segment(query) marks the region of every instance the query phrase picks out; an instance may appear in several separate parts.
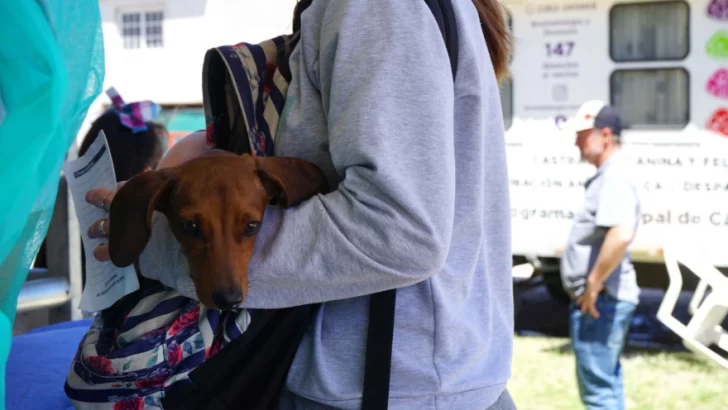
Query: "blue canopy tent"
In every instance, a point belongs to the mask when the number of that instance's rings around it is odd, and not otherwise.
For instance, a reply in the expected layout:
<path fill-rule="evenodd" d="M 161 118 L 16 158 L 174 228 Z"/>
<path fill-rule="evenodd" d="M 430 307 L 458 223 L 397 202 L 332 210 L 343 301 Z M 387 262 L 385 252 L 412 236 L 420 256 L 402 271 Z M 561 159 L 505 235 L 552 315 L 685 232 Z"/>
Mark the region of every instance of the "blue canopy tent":
<path fill-rule="evenodd" d="M 33 1 L 0 1 L 0 119 L 0 224 L 0 364 L 2 368 L 0 375 L 0 410 L 5 406 L 6 363 L 9 354 L 18 296 L 31 264 L 45 236 L 55 201 L 61 169 L 66 154 L 77 134 L 91 104 L 101 92 L 104 78 L 104 54 L 98 0 L 37 0 Z"/>

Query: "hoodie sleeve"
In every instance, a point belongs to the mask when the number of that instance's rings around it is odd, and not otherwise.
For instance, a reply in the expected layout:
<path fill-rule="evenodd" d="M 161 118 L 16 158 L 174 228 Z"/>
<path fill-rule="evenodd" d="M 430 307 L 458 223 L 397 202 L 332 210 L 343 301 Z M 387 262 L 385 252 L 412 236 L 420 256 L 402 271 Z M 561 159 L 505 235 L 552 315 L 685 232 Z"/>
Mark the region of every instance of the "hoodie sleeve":
<path fill-rule="evenodd" d="M 331 0 L 326 7 L 320 28 L 319 57 L 308 69 L 315 72 L 326 116 L 330 154 L 337 172 L 344 177 L 337 189 L 329 194 L 316 196 L 292 208 L 271 207 L 267 210 L 250 264 L 250 287 L 244 306 L 252 308 L 280 308 L 355 297 L 415 284 L 442 270 L 449 248 L 454 216 L 455 191 L 453 78 L 446 49 L 438 26 L 426 3 L 384 0 Z"/>

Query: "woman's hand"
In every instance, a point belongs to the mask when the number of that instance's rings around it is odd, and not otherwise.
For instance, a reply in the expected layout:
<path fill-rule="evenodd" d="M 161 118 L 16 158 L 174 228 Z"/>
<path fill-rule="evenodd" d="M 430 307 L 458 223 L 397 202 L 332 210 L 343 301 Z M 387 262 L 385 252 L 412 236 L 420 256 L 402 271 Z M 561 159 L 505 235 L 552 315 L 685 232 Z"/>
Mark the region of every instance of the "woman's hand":
<path fill-rule="evenodd" d="M 176 166 L 198 156 L 207 150 L 204 131 L 198 131 L 188 135 L 176 143 L 164 156 L 157 167 L 157 169 Z M 115 194 L 127 181 L 123 181 L 118 183 L 116 191 L 104 189 L 93 189 L 87 192 L 85 198 L 86 202 L 98 207 L 108 213 L 110 206 Z M 97 221 L 87 228 L 89 237 L 94 238 L 107 238 L 110 231 L 110 226 L 109 219 L 105 218 Z M 108 246 L 106 243 L 97 247 L 93 252 L 96 259 L 100 261 L 110 261 Z"/>
<path fill-rule="evenodd" d="M 116 191 L 104 189 L 93 189 L 87 192 L 85 198 L 86 202 L 99 208 L 108 213 L 115 194 L 127 181 L 118 182 Z M 104 218 L 96 221 L 87 228 L 87 233 L 90 238 L 107 238 L 110 231 L 110 223 L 108 218 Z M 110 261 L 108 245 L 105 243 L 95 248 L 93 252 L 95 258 L 100 261 Z"/>

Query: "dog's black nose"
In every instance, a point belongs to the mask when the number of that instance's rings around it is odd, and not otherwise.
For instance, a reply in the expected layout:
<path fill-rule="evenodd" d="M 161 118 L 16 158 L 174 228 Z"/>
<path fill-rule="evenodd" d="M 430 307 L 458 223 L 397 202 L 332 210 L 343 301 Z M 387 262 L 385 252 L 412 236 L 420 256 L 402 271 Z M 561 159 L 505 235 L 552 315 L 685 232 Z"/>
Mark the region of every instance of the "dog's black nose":
<path fill-rule="evenodd" d="M 242 303 L 243 299 L 243 295 L 241 289 L 228 289 L 226 290 L 217 290 L 213 292 L 212 297 L 213 301 L 218 308 L 222 310 L 228 310 L 236 307 Z"/>

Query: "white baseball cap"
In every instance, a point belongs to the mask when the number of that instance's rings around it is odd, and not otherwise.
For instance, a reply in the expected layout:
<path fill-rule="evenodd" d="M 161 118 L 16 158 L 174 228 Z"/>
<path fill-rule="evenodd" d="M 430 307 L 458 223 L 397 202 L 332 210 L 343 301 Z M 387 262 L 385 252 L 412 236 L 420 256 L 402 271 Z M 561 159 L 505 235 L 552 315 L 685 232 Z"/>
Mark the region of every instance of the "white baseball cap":
<path fill-rule="evenodd" d="M 575 116 L 562 123 L 559 127 L 562 130 L 576 133 L 582 131 L 595 128 L 595 120 L 604 107 L 606 107 L 606 103 L 600 100 L 591 100 L 583 103 Z"/>

